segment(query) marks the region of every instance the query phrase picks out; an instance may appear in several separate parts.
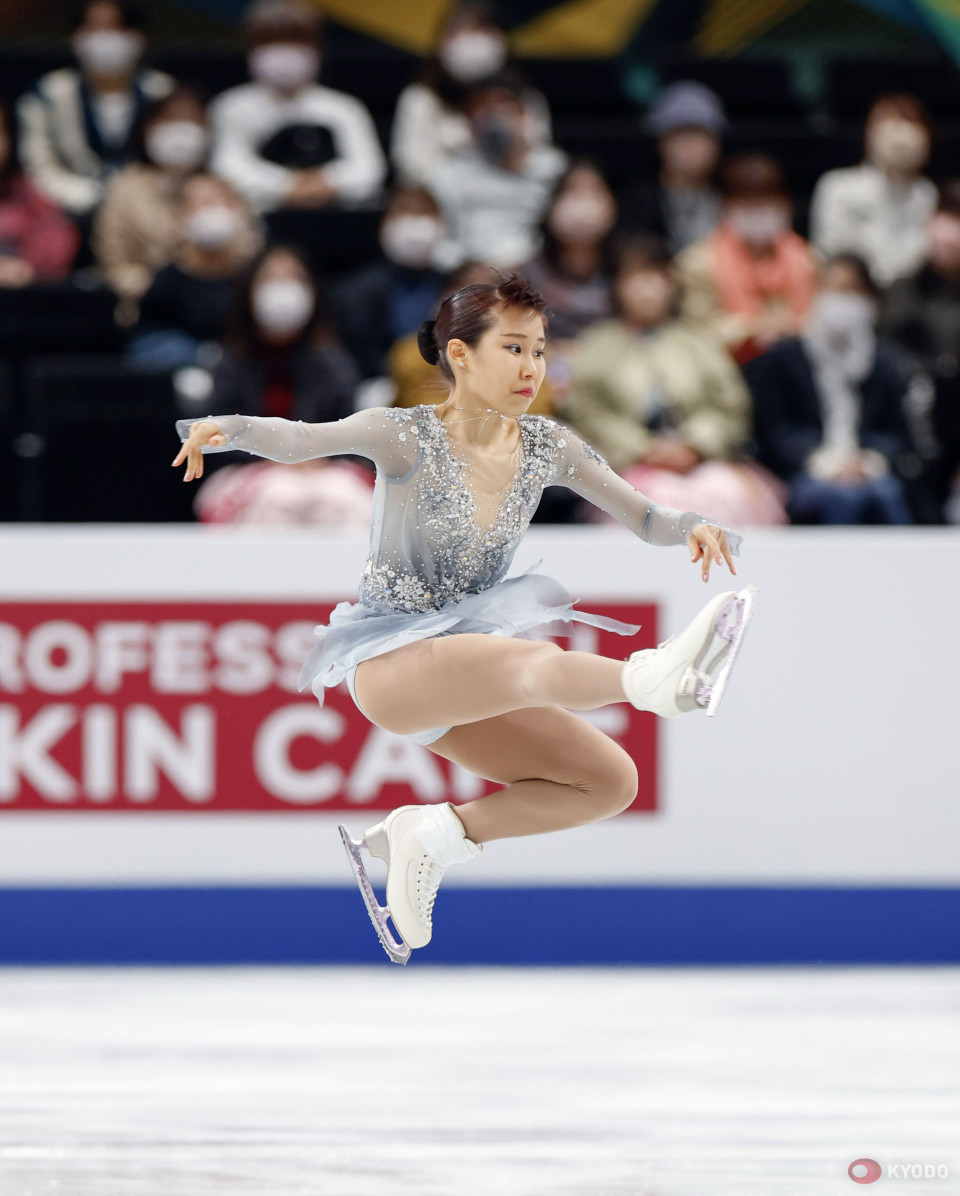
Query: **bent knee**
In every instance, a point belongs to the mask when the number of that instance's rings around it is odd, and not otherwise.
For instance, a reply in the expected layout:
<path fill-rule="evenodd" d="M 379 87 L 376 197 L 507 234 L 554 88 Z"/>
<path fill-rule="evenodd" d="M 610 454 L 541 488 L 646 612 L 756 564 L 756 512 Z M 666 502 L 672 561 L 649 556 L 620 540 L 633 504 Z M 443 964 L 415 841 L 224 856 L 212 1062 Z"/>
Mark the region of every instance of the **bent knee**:
<path fill-rule="evenodd" d="M 602 793 L 607 817 L 617 814 L 628 808 L 637 798 L 639 786 L 639 776 L 636 764 L 625 751 L 604 777 Z"/>
<path fill-rule="evenodd" d="M 637 797 L 639 786 L 639 776 L 635 762 L 625 751 L 619 750 L 591 771 L 590 780 L 577 786 L 589 795 L 595 818 L 600 819 L 614 816 L 629 807 Z"/>

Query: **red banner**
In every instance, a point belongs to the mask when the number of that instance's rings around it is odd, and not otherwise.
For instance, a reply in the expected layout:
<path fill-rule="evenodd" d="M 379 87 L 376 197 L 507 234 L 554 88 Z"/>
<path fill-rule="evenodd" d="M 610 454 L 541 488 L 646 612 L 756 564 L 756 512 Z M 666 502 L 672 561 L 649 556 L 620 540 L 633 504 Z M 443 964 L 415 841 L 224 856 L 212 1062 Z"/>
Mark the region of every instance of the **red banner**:
<path fill-rule="evenodd" d="M 247 811 L 388 809 L 414 800 L 466 800 L 503 787 L 469 774 L 422 746 L 373 726 L 359 713 L 343 683 L 327 691 L 322 708 L 310 691 L 296 692 L 300 664 L 315 641 L 313 626 L 326 622 L 335 603 L 217 602 L 0 603 L 0 810 Z M 656 810 L 657 784 L 656 718 L 623 702 L 602 709 L 608 731 L 637 761 L 641 789 L 631 811 Z M 655 605 L 588 603 L 581 607 L 644 626 L 635 638 L 587 627 L 591 650 L 618 659 L 657 642 Z M 584 647 L 584 626 L 577 624 L 573 636 L 553 637 L 563 648 Z"/>

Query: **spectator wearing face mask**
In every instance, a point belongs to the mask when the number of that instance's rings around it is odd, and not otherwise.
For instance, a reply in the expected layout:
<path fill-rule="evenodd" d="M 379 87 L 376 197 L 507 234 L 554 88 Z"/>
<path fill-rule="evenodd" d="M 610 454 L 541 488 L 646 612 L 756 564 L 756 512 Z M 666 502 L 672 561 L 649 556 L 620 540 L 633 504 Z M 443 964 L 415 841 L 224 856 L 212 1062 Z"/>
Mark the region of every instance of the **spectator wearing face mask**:
<path fill-rule="evenodd" d="M 298 249 L 275 244 L 250 264 L 239 286 L 223 356 L 215 371 L 209 409 L 314 422 L 334 422 L 354 412 L 353 395 L 359 379 L 350 357 L 337 342 L 311 268 Z M 289 465 L 264 460 L 251 462 L 241 452 L 227 452 L 209 460 L 205 467 L 209 474 L 198 491 L 194 509 L 199 521 L 221 523 L 325 525 L 336 527 L 369 527 L 373 501 L 374 472 L 365 457 L 346 455 L 335 459 L 316 458 Z"/>
<path fill-rule="evenodd" d="M 852 255 L 838 255 L 822 265 L 815 302 L 803 336 L 783 340 L 744 367 L 753 396 L 758 458 L 788 484 L 790 518 L 797 523 L 852 524 L 904 524 L 912 522 L 901 475 L 904 467 L 911 473 L 914 450 L 904 409 L 910 373 L 896 346 L 875 334 L 879 293 L 863 261 Z"/>
<path fill-rule="evenodd" d="M 566 154 L 551 145 L 530 145 L 525 136 L 521 86 L 514 77 L 504 72 L 471 91 L 464 102 L 473 135 L 473 142 L 436 170 L 428 185 L 441 207 L 457 263 L 477 261 L 500 268 L 513 268 L 532 257 L 540 248 L 539 225 L 556 180 L 566 166 Z"/>
<path fill-rule="evenodd" d="M 646 133 L 656 138 L 660 167 L 656 180 L 643 179 L 624 189 L 619 196 L 620 214 L 619 226 L 625 232 L 647 232 L 664 238 L 673 254 L 710 235 L 721 218 L 723 202 L 715 179 L 723 151 L 723 136 L 728 126 L 722 103 L 715 93 L 698 81 L 679 81 L 664 88 L 650 107 L 645 122 Z"/>
<path fill-rule="evenodd" d="M 48 73 L 18 102 L 21 160 L 30 179 L 44 195 L 83 223 L 101 200 L 110 175 L 135 158 L 143 117 L 150 104 L 172 91 L 175 83 L 168 75 L 138 66 L 146 44 L 142 14 L 137 6 L 124 0 L 87 0 L 70 40 L 80 68 L 64 68 Z"/>
<path fill-rule="evenodd" d="M 721 188 L 724 198 L 722 219 L 710 237 L 689 246 L 677 257 L 684 291 L 683 310 L 687 319 L 713 329 L 742 365 L 782 337 L 798 335 L 805 321 L 815 291 L 816 261 L 808 243 L 792 230 L 792 203 L 781 168 L 775 160 L 765 154 L 747 153 L 728 158 L 721 171 Z"/>
<path fill-rule="evenodd" d="M 68 273 L 77 251 L 79 240 L 76 228 L 54 205 L 37 191 L 18 168 L 13 122 L 6 102 L 0 97 L 0 288 L 21 287 L 37 281 L 53 281 L 63 279 Z"/>
<path fill-rule="evenodd" d="M 604 177 L 592 161 L 578 160 L 569 165 L 556 181 L 541 223 L 542 244 L 539 253 L 522 266 L 522 271 L 545 297 L 551 312 L 550 323 L 551 355 L 558 343 L 573 339 L 598 320 L 610 316 L 612 309 L 611 282 L 612 264 L 611 235 L 617 216 L 617 204 Z"/>
<path fill-rule="evenodd" d="M 204 346 L 219 342 L 225 333 L 240 273 L 261 245 L 261 235 L 245 202 L 224 179 L 208 174 L 195 174 L 184 182 L 178 211 L 179 239 L 175 260 L 158 271 L 140 303 L 139 323 L 126 349 L 128 363 L 146 368 L 175 369 L 198 364 Z"/>
<path fill-rule="evenodd" d="M 124 299 L 135 302 L 144 294 L 158 269 L 172 260 L 181 240 L 180 207 L 184 182 L 204 167 L 210 142 L 204 104 L 193 90 L 179 86 L 150 109 L 144 119 L 141 159 L 119 171 L 112 179 L 94 221 L 92 242 L 94 253 L 109 285 Z"/>
<path fill-rule="evenodd" d="M 215 99 L 210 108 L 214 139 L 213 169 L 231 182 L 258 211 L 269 211 L 284 207 L 354 206 L 377 196 L 386 174 L 386 161 L 368 109 L 355 97 L 317 83 L 321 63 L 319 11 L 297 0 L 258 0 L 247 11 L 245 21 L 251 82 L 228 90 Z"/>
<path fill-rule="evenodd" d="M 500 72 L 510 64 L 507 37 L 495 21 L 491 6 L 481 3 L 458 4 L 445 20 L 435 51 L 426 64 L 420 79 L 405 87 L 397 100 L 390 142 L 391 159 L 401 181 L 428 186 L 439 166 L 470 145 L 473 136 L 462 107 L 468 91 Z M 551 143 L 550 109 L 542 92 L 524 85 L 520 98 L 523 111 L 523 134 L 529 145 Z"/>
<path fill-rule="evenodd" d="M 911 95 L 890 94 L 880 97 L 871 108 L 866 121 L 864 161 L 858 166 L 830 171 L 821 177 L 812 194 L 810 219 L 812 244 L 825 256 L 849 251 L 863 258 L 878 284 L 883 287 L 918 270 L 926 258 L 928 221 L 937 204 L 937 192 L 934 183 L 922 173 L 931 152 L 931 124 L 922 103 Z"/>
<path fill-rule="evenodd" d="M 337 340 L 312 269 L 303 256 L 291 247 L 276 245 L 265 249 L 249 266 L 239 286 L 223 357 L 215 370 L 210 409 L 322 423 L 338 419 L 354 412 L 353 398 L 359 377 L 351 358 Z"/>
<path fill-rule="evenodd" d="M 879 329 L 901 347 L 925 379 L 918 394 L 927 396 L 922 411 L 924 472 L 917 484 L 917 506 L 924 522 L 942 522 L 952 485 L 960 469 L 960 177 L 941 183 L 937 207 L 928 224 L 928 260 L 917 273 L 893 283 L 886 295 Z"/>
<path fill-rule="evenodd" d="M 617 315 L 595 324 L 580 337 L 574 359 L 574 377 L 562 417 L 606 457 L 611 466 L 657 503 L 697 510 L 707 498 L 720 519 L 749 524 L 786 522 L 776 482 L 763 471 L 740 460 L 750 433 L 750 398 L 741 373 L 720 341 L 708 331 L 679 319 L 679 289 L 675 268 L 663 241 L 648 234 L 636 234 L 620 242 L 614 288 Z"/>
<path fill-rule="evenodd" d="M 553 407 L 562 408 L 572 376 L 571 359 L 576 350 L 576 337 L 595 322 L 612 314 L 612 231 L 617 215 L 616 202 L 600 170 L 589 160 L 578 160 L 569 165 L 555 184 L 540 225 L 541 251 L 520 268 L 546 299 L 551 312 L 550 343 L 545 380 Z"/>
<path fill-rule="evenodd" d="M 331 307 L 342 342 L 356 363 L 364 379 L 386 375 L 388 351 L 395 342 L 416 331 L 422 321 L 431 317 L 445 281 L 445 273 L 436 267 L 446 231 L 435 198 L 424 188 L 400 185 L 392 191 L 379 229 L 382 258 L 354 271 L 333 291 Z"/>

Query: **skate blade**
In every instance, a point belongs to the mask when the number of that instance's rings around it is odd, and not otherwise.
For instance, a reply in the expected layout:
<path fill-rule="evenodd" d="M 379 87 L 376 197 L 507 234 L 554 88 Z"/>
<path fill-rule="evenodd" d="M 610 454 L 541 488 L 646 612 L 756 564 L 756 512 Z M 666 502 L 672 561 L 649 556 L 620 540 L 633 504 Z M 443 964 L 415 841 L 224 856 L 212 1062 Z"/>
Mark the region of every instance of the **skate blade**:
<path fill-rule="evenodd" d="M 380 904 L 377 899 L 360 853 L 366 840 L 353 841 L 345 825 L 339 824 L 339 831 L 362 896 L 370 917 L 381 943 L 392 962 L 403 965 L 407 963 L 411 954 L 411 949 L 408 944 L 395 938 L 387 923 L 389 908 Z"/>
<path fill-rule="evenodd" d="M 714 717 L 725 690 L 730 673 L 739 651 L 747 627 L 753 614 L 757 587 L 751 583 L 736 595 L 739 618 L 735 623 L 727 611 L 722 612 L 718 620 L 717 633 L 729 641 L 730 646 L 720 673 L 711 689 L 706 711 L 708 717 Z M 718 626 L 723 620 L 723 627 Z"/>

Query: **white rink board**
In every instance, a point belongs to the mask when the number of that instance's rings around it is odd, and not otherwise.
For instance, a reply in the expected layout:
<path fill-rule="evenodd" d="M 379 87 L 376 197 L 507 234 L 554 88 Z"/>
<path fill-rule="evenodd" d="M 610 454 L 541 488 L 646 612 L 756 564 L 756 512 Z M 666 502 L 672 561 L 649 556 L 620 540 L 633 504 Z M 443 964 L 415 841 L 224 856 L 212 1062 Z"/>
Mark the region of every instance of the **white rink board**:
<path fill-rule="evenodd" d="M 719 715 L 660 722 L 660 808 L 544 837 L 500 841 L 468 870 L 447 874 L 444 885 L 589 884 L 816 884 L 955 885 L 960 871 L 960 796 L 956 768 L 960 684 L 952 674 L 960 658 L 960 535 L 952 529 L 748 529 L 736 579 L 718 575 L 705 587 L 683 548 L 647 547 L 621 528 L 532 528 L 520 545 L 510 573 L 520 573 L 542 556 L 541 570 L 560 579 L 582 609 L 599 600 L 657 601 L 662 635 L 679 629 L 711 594 L 752 581 L 760 587 L 756 616 Z M 0 529 L 0 600 L 337 600 L 354 598 L 367 546 L 366 535 L 294 528 L 9 525 Z M 0 814 L 0 885 L 353 884 L 335 829 L 344 814 L 17 813 Z M 360 810 L 346 818 L 358 832 L 369 818 Z M 595 712 L 600 725 L 617 707 Z"/>

